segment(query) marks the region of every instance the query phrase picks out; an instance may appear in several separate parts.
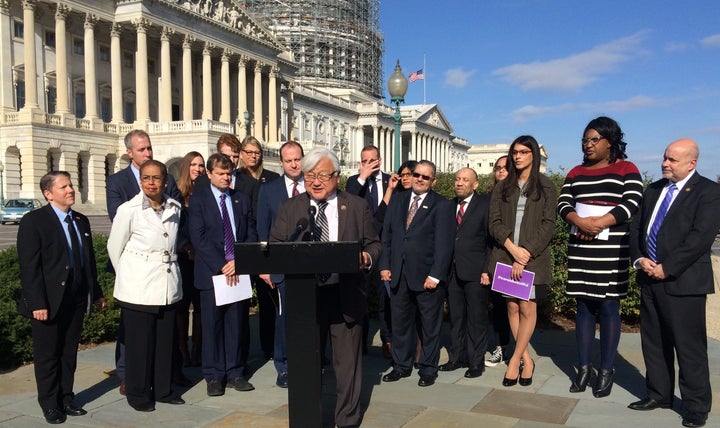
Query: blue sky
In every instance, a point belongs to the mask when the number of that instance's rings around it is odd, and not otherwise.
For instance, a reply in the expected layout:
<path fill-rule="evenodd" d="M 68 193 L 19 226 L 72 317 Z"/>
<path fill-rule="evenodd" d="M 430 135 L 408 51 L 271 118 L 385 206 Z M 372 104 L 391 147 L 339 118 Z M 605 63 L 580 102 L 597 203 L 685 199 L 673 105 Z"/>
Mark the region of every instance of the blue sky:
<path fill-rule="evenodd" d="M 509 143 L 518 135 L 533 134 L 549 151 L 549 169 L 560 173 L 581 162 L 580 139 L 585 125 L 596 116 L 607 115 L 618 121 L 624 132 L 628 155 L 642 172 L 659 179 L 663 149 L 671 142 L 685 136 L 699 142 L 701 153 L 697 171 L 714 180 L 720 173 L 720 1 L 614 0 L 601 1 L 559 0 L 463 0 L 428 1 L 380 0 L 380 27 L 385 39 L 384 80 L 390 76 L 398 58 L 406 75 L 423 67 L 423 53 L 426 57 L 427 103 L 437 103 L 452 125 L 455 135 L 468 139 L 473 144 Z M 423 103 L 423 81 L 409 84 L 406 105 Z"/>

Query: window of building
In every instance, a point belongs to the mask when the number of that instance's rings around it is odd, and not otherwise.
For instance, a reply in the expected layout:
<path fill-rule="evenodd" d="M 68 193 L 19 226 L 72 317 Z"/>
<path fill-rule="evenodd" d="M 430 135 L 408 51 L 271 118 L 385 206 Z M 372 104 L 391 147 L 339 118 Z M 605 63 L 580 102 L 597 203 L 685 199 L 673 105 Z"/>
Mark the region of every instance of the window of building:
<path fill-rule="evenodd" d="M 128 68 L 133 68 L 134 66 L 134 57 L 132 52 L 125 51 L 124 53 L 123 51 L 122 61 L 123 67 Z"/>
<path fill-rule="evenodd" d="M 20 82 L 16 82 L 15 86 L 16 90 L 16 103 L 17 109 L 18 111 L 24 107 L 25 103 L 25 82 L 23 81 L 18 81 Z"/>
<path fill-rule="evenodd" d="M 156 64 L 154 60 L 150 59 L 148 61 L 148 74 L 153 75 L 157 74 L 156 73 Z"/>
<path fill-rule="evenodd" d="M 101 116 L 102 120 L 107 123 L 111 121 L 111 99 L 109 98 L 105 97 L 101 98 Z"/>
<path fill-rule="evenodd" d="M 133 102 L 126 102 L 124 106 L 124 122 L 127 123 L 133 123 L 135 118 L 135 107 Z"/>
<path fill-rule="evenodd" d="M 77 54 L 78 55 L 84 55 L 84 43 L 83 39 L 77 38 L 73 38 L 73 53 Z"/>
<path fill-rule="evenodd" d="M 50 30 L 46 30 L 45 33 L 45 45 L 48 47 L 55 48 L 56 44 L 56 37 L 55 32 Z"/>
<path fill-rule="evenodd" d="M 13 30 L 13 34 L 15 38 L 19 38 L 20 39 L 24 38 L 24 26 L 23 22 L 15 20 L 14 23 Z"/>
<path fill-rule="evenodd" d="M 48 87 L 47 92 L 47 112 L 50 114 L 54 114 L 56 111 L 57 95 L 57 91 L 55 87 Z"/>
<path fill-rule="evenodd" d="M 494 162 L 490 162 L 489 165 L 490 167 L 494 167 Z"/>
<path fill-rule="evenodd" d="M 85 94 L 83 93 L 76 93 L 75 96 L 75 116 L 78 118 L 84 118 L 86 113 L 85 98 Z"/>
<path fill-rule="evenodd" d="M 98 58 L 101 61 L 106 62 L 110 62 L 110 47 L 107 45 L 101 45 L 103 44 L 99 45 Z"/>

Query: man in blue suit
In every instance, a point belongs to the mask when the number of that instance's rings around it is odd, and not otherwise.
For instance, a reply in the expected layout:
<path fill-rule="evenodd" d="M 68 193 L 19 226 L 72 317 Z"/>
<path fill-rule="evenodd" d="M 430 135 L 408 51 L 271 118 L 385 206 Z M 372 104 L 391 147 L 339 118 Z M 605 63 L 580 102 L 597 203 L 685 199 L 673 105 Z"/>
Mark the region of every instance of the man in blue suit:
<path fill-rule="evenodd" d="M 284 174 L 280 178 L 262 185 L 259 193 L 257 219 L 258 238 L 262 242 L 268 242 L 271 228 L 281 202 L 306 191 L 302 171 L 302 161 L 304 154 L 302 146 L 294 141 L 287 141 L 280 147 L 280 156 Z M 276 313 L 274 339 L 274 364 L 278 374 L 276 382 L 277 386 L 284 388 L 288 386 L 286 337 L 284 308 L 278 306 Z M 285 282 L 282 275 L 272 275 L 267 274 L 259 276 L 280 298 L 274 300 L 280 305 L 284 305 L 285 299 Z"/>
<path fill-rule="evenodd" d="M 106 201 L 108 214 L 112 222 L 120 205 L 130 200 L 140 192 L 139 170 L 141 165 L 147 161 L 153 159 L 153 151 L 149 135 L 145 131 L 136 129 L 129 132 L 124 138 L 127 154 L 131 161 L 128 167 L 107 177 L 106 188 Z M 121 319 L 119 327 L 116 348 L 116 372 L 121 382 L 120 393 L 125 396 L 125 352 L 123 323 Z M 172 176 L 169 176 L 165 193 L 175 200 L 180 200 L 180 193 Z M 108 259 L 107 266 L 107 272 L 115 273 L 113 267 Z M 184 385 L 191 382 L 178 376 L 180 383 Z"/>
<path fill-rule="evenodd" d="M 392 354 L 395 368 L 383 377 L 383 381 L 392 382 L 411 375 L 415 346 L 415 319 L 419 317 L 422 333 L 422 355 L 419 363 L 420 387 L 433 385 L 437 376 L 440 346 L 439 337 L 442 320 L 442 311 L 445 294 L 445 283 L 452 257 L 455 228 L 455 218 L 452 203 L 431 189 L 435 182 L 436 166 L 431 161 L 421 160 L 413 173 L 412 191 L 403 193 L 392 199 L 385 217 L 381 239 L 383 248 L 379 264 L 381 280 L 391 283 L 391 306 L 393 325 L 393 339 Z"/>
<path fill-rule="evenodd" d="M 192 194 L 188 210 L 190 239 L 196 252 L 195 271 L 195 287 L 200 290 L 203 341 L 202 348 L 202 371 L 207 384 L 207 395 L 212 396 L 224 395 L 226 384 L 241 392 L 255 389 L 244 377 L 244 362 L 242 357 L 241 346 L 246 329 L 246 319 L 242 314 L 249 311 L 249 299 L 220 306 L 216 305 L 212 276 L 225 275 L 228 284 L 237 285 L 238 277 L 235 273 L 234 242 L 256 242 L 257 238 L 255 219 L 252 215 L 251 201 L 247 196 L 230 188 L 233 166 L 227 155 L 213 154 L 208 158 L 207 168 L 210 185 L 207 190 Z"/>

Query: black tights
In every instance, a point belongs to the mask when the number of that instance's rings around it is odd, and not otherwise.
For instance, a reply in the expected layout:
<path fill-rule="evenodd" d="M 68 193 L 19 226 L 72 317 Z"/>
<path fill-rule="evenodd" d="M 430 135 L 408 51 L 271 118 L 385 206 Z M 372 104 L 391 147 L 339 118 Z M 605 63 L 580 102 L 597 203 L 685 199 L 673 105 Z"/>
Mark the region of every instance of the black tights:
<path fill-rule="evenodd" d="M 619 342 L 621 325 L 618 300 L 596 300 L 577 298 L 576 339 L 580 366 L 592 363 L 592 348 L 595 332 L 596 321 L 599 317 L 600 329 L 600 369 L 608 370 L 613 368 Z"/>

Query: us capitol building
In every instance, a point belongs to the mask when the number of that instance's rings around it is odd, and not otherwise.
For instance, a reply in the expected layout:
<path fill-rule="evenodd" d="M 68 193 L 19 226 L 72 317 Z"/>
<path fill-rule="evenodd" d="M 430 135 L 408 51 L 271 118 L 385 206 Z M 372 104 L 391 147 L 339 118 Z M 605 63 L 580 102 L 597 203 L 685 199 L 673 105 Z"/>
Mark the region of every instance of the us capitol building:
<path fill-rule="evenodd" d="M 3 197 L 41 198 L 38 179 L 48 171 L 58 169 L 72 173 L 79 210 L 91 214 L 105 213 L 105 178 L 128 165 L 123 136 L 132 129 L 144 129 L 151 135 L 155 159 L 165 162 L 173 174 L 184 154 L 194 149 L 208 158 L 220 134 L 253 135 L 265 145 L 265 166 L 279 171 L 278 146 L 290 138 L 299 141 L 307 150 L 315 146 L 329 147 L 339 155 L 345 175 L 356 172 L 361 148 L 371 143 L 380 147 L 386 172 L 392 170 L 394 131 L 393 108 L 383 101 L 382 55 L 384 42 L 379 30 L 379 0 L 234 1 L 230 0 L 61 0 L 0 0 L 0 177 Z M 453 171 L 468 164 L 468 141 L 454 136 L 452 127 L 436 104 L 402 106 L 401 159 L 432 159 L 441 171 Z"/>

